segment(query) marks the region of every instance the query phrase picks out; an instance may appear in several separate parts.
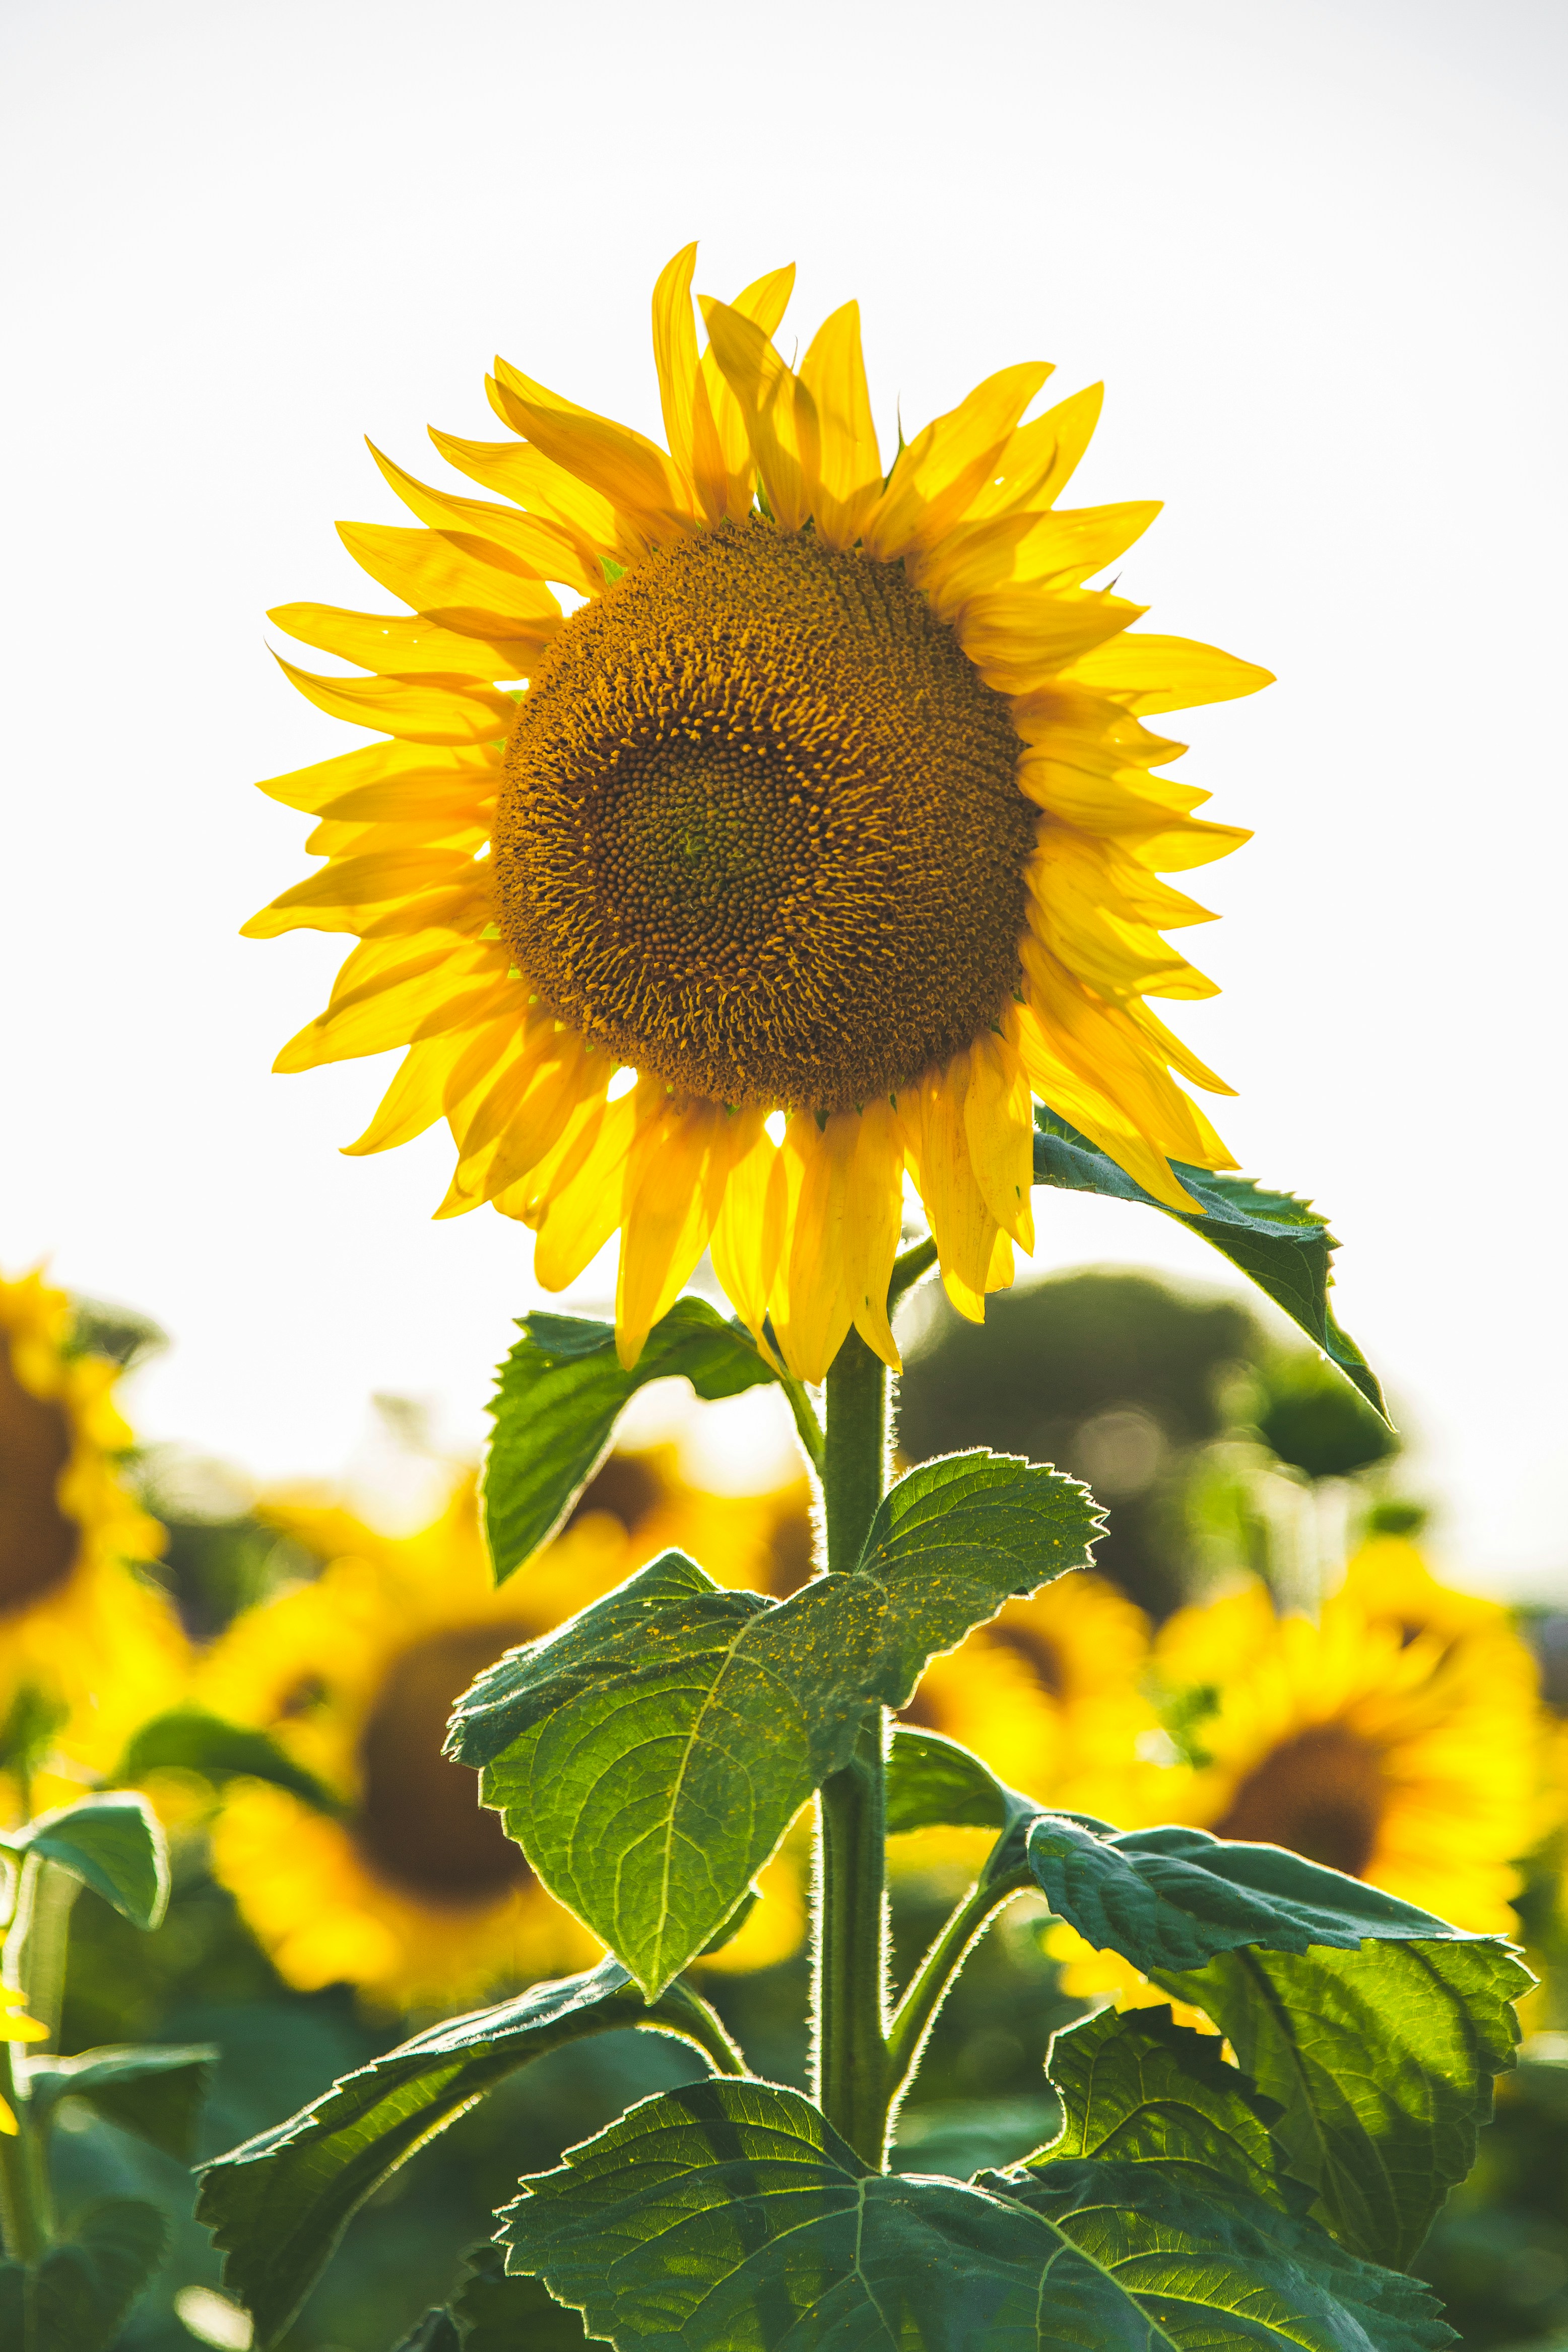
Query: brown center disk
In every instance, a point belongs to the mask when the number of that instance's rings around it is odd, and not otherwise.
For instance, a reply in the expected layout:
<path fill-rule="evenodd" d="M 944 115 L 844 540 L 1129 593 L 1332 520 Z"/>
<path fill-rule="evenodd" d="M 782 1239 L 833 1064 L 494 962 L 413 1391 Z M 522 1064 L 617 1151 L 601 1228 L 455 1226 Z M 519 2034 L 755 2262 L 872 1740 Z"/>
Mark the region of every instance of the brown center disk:
<path fill-rule="evenodd" d="M 505 1835 L 496 1812 L 479 1808 L 475 1771 L 441 1756 L 451 1706 L 479 1672 L 511 1644 L 510 1629 L 470 1625 L 434 1634 L 408 1649 L 391 1667 L 362 1737 L 360 1758 L 364 1789 L 355 1834 L 366 1857 L 382 1874 L 428 1903 L 458 1906 L 488 1902 L 531 1875 L 521 1853 Z"/>
<path fill-rule="evenodd" d="M 1384 1789 L 1379 1756 L 1370 1745 L 1343 1727 L 1326 1724 L 1302 1732 L 1275 1749 L 1238 1787 L 1225 1819 L 1213 1826 L 1221 1837 L 1274 1843 L 1351 1875 L 1362 1875 L 1373 1856 L 1384 1809 Z"/>
<path fill-rule="evenodd" d="M 37 1399 L 18 1381 L 4 1334 L 0 1334 L 0 1614 L 24 1608 L 66 1580 L 79 1556 L 80 1529 L 58 1506 L 58 1482 L 70 1457 L 71 1435 L 66 1414 L 57 1402 Z"/>
<path fill-rule="evenodd" d="M 1035 840 L 1036 814 L 1015 783 L 1019 746 L 1005 699 L 985 684 L 902 570 L 755 520 L 685 539 L 636 567 L 561 629 L 524 697 L 509 746 L 495 836 L 500 927 L 520 966 L 555 1011 L 617 1058 L 710 1099 L 847 1109 L 914 1079 L 992 1024 L 1018 978 L 1017 943 L 1025 924 L 1024 866 Z"/>

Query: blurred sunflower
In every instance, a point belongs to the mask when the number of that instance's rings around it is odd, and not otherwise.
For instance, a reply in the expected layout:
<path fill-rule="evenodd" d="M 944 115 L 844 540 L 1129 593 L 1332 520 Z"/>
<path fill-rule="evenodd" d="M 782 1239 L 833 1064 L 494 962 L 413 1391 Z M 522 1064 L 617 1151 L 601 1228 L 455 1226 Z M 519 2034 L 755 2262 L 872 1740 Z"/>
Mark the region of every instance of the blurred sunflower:
<path fill-rule="evenodd" d="M 1304 1616 L 1278 1616 L 1261 1582 L 1171 1619 L 1154 1645 L 1155 1668 L 1188 1735 L 1191 1761 L 1167 1775 L 1163 1815 L 1231 1838 L 1275 1843 L 1377 1885 L 1469 1931 L 1511 1933 L 1517 1925 L 1510 1905 L 1522 1882 L 1518 1861 L 1531 1841 L 1542 1756 L 1537 1663 L 1500 1606 L 1439 1586 L 1410 1545 L 1378 1542 L 1360 1553 L 1316 1625 Z M 1134 1976 L 1114 1954 L 1093 1955 L 1068 1928 L 1052 1929 L 1049 1948 L 1068 1963 L 1068 1990 L 1137 1995 Z"/>
<path fill-rule="evenodd" d="M 1005 1783 L 1068 1810 L 1087 1811 L 1130 1825 L 1142 1822 L 1163 1775 L 1148 1759 L 1151 1740 L 1159 1738 L 1159 1717 L 1142 1689 L 1151 1648 L 1146 1615 L 1108 1581 L 1085 1571 L 1063 1575 L 1032 1597 L 1010 1601 L 954 1653 L 932 1660 L 901 1720 L 942 1732 L 975 1751 Z"/>
<path fill-rule="evenodd" d="M 341 1800 L 341 1815 L 323 1815 L 287 1791 L 253 1782 L 233 1785 L 214 1828 L 214 1867 L 286 1980 L 304 1990 L 346 1980 L 388 2009 L 468 1999 L 502 1979 L 532 1979 L 593 1963 L 600 1944 L 540 1886 L 494 1813 L 479 1808 L 474 1773 L 440 1754 L 449 1711 L 458 1694 L 507 1648 L 539 1637 L 669 1545 L 711 1544 L 710 1557 L 766 1559 L 772 1498 L 742 1498 L 736 1505 L 682 1487 L 672 1448 L 609 1457 L 556 1542 L 502 1587 L 493 1585 L 471 1479 L 462 1483 L 436 1523 L 411 1538 L 384 1537 L 338 1507 L 280 1501 L 265 1515 L 326 1565 L 319 1578 L 242 1614 L 209 1654 L 198 1687 L 203 1703 L 232 1720 L 264 1727 Z M 726 1964 L 758 1966 L 799 1941 L 798 1910 L 786 1873 L 775 1882 L 781 1901 L 758 1905 Z"/>
<path fill-rule="evenodd" d="M 1205 646 L 1128 632 L 1143 609 L 1085 583 L 1121 555 L 1158 512 L 1153 503 L 1057 509 L 1099 415 L 1099 387 L 1019 423 L 1050 371 L 1043 362 L 1005 368 L 916 435 L 883 477 L 852 302 L 826 320 L 794 373 L 772 345 L 795 273 L 775 270 L 728 305 L 704 299 L 701 355 L 691 308 L 694 245 L 664 269 L 653 295 L 654 350 L 669 451 L 499 362 L 486 389 L 510 439 L 433 438 L 441 455 L 500 501 L 430 488 L 375 453 L 384 476 L 425 529 L 340 525 L 355 561 L 411 612 L 380 615 L 291 604 L 270 616 L 292 635 L 373 676 L 287 675 L 320 709 L 391 738 L 264 787 L 320 821 L 307 845 L 330 862 L 246 927 L 256 937 L 302 926 L 359 934 L 326 1009 L 279 1056 L 284 1071 L 405 1045 L 405 1058 L 356 1153 L 387 1149 L 447 1118 L 459 1158 L 440 1216 L 489 1202 L 535 1230 L 538 1281 L 561 1288 L 620 1230 L 617 1343 L 629 1364 L 703 1254 L 754 1331 L 768 1316 L 793 1371 L 820 1380 L 851 1324 L 896 1368 L 884 1307 L 908 1169 L 931 1220 L 950 1297 L 972 1318 L 1012 1278 L 1014 1244 L 1031 1249 L 1032 1096 L 1043 1096 L 1169 1205 L 1192 1207 L 1167 1163 L 1236 1164 L 1173 1076 L 1228 1091 L 1159 1021 L 1146 1000 L 1214 992 L 1160 934 L 1210 916 L 1157 876 L 1221 856 L 1247 836 L 1192 815 L 1205 795 L 1156 773 L 1184 748 L 1146 730 L 1146 715 L 1254 691 L 1268 675 Z"/>
<path fill-rule="evenodd" d="M 136 1505 L 121 1468 L 132 1438 L 112 1394 L 120 1369 L 106 1358 L 73 1349 L 71 1302 L 36 1271 L 14 1282 L 0 1276 L 0 1722 L 18 1721 L 30 1710 L 48 1727 L 48 1744 L 75 1768 L 107 1769 L 139 1719 L 178 1696 L 187 1671 L 188 1649 L 169 1602 L 136 1575 L 132 1563 L 154 1560 L 163 1549 L 163 1529 Z M 74 1793 L 47 1777 L 34 1792 L 46 1804 Z"/>

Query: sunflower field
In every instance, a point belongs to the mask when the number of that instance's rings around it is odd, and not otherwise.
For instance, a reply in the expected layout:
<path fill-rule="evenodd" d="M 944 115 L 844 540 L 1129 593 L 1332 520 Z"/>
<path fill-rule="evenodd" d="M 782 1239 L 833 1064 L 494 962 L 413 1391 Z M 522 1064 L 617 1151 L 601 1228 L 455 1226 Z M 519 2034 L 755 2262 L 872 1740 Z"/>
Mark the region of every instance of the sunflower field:
<path fill-rule="evenodd" d="M 890 451 L 878 445 L 854 302 L 783 357 L 790 269 L 694 308 L 694 246 L 659 275 L 651 310 L 664 446 L 498 362 L 484 388 L 505 438 L 431 437 L 479 499 L 375 459 L 414 525 L 340 525 L 352 556 L 401 612 L 286 604 L 274 623 L 359 675 L 283 669 L 317 709 L 383 738 L 268 783 L 324 862 L 247 927 L 350 939 L 328 1005 L 281 1049 L 283 1073 L 395 1050 L 402 1058 L 355 1155 L 449 1135 L 445 1219 L 490 1206 L 529 1234 L 537 1290 L 567 1291 L 616 1247 L 610 1314 L 528 1312 L 497 1375 L 483 1463 L 426 1459 L 437 1501 L 412 1527 L 376 1495 L 273 1486 L 135 1442 L 121 1387 L 161 1335 L 28 1272 L 0 1283 L 0 1841 L 7 1902 L 0 2001 L 0 2352 L 479 2352 L 599 2344 L 679 2352 L 1163 2347 L 1394 2352 L 1568 2343 L 1568 1619 L 1473 1593 L 1444 1567 L 1379 1380 L 1330 1307 L 1334 1238 L 1318 1211 L 1245 1177 L 1194 1095 L 1230 1091 L 1152 1008 L 1214 993 L 1165 935 L 1210 919 L 1173 881 L 1247 839 L 1165 772 L 1184 750 L 1145 722 L 1266 687 L 1268 672 L 1208 645 L 1139 629 L 1144 609 L 1101 584 L 1158 509 L 1062 503 L 1099 415 L 1098 391 L 1033 408 L 1049 368 L 1007 366 Z M 1224 1290 L 1095 1267 L 1014 1286 L 1037 1208 L 1073 1191 L 1177 1221 L 1226 1262 Z M 686 1436 L 752 1391 L 795 1448 L 790 1473 L 704 1484 Z"/>

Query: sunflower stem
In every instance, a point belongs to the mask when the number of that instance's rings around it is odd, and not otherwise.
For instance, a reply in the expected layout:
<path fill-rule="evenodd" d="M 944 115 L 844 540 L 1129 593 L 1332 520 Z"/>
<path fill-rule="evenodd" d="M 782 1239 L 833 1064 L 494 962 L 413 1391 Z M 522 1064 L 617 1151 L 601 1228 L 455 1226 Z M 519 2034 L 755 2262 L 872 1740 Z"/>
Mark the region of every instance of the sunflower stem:
<path fill-rule="evenodd" d="M 12 2043 L 0 2041 L 0 2095 L 17 2125 L 16 2133 L 0 2134 L 0 2222 L 5 2252 L 15 2263 L 35 2264 L 47 2247 L 47 2238 L 37 2136 L 27 2109 L 26 2095 L 18 2085 Z"/>
<path fill-rule="evenodd" d="M 820 1796 L 820 1833 L 816 1891 L 815 2015 L 817 2099 L 828 2119 L 864 2160 L 880 2169 L 885 2161 L 889 2101 L 886 2027 L 888 1919 L 885 1840 L 885 1710 L 867 1717 L 850 1764 L 824 1781 Z M 827 1375 L 824 1475 L 828 1568 L 832 1573 L 853 1572 L 888 1480 L 889 1375 L 881 1363 L 851 1330 Z"/>

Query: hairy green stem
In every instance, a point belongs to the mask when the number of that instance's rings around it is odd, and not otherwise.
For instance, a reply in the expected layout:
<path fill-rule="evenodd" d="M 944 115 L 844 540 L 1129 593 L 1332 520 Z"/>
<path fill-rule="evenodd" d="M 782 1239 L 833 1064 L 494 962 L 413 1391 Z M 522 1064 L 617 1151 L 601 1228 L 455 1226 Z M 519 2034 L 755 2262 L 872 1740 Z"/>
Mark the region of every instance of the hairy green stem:
<path fill-rule="evenodd" d="M 928 2037 L 945 1996 L 977 1940 L 999 1911 L 1035 1883 L 1026 1864 L 994 1880 L 982 1879 L 961 1900 L 936 1937 L 901 1998 L 887 2035 L 887 2075 L 890 2111 L 919 2064 Z"/>
<path fill-rule="evenodd" d="M 820 1848 L 817 1892 L 816 2015 L 817 2098 L 829 2121 L 866 2161 L 879 2168 L 884 2163 L 888 2106 L 885 2033 L 887 1930 L 884 1714 L 879 1707 L 864 1725 L 851 1764 L 824 1781 L 820 1797 Z M 827 1376 L 824 1486 L 829 1572 L 853 1572 L 887 1483 L 889 1375 L 881 1363 L 851 1330 Z"/>
<path fill-rule="evenodd" d="M 22 1887 L 5 1948 L 5 1971 L 9 1981 L 26 1987 L 28 2013 L 47 2029 L 47 2039 L 33 2047 L 40 2053 L 58 2045 L 63 2004 L 69 1920 L 80 1882 L 59 1865 L 31 1854 L 24 1864 Z"/>
<path fill-rule="evenodd" d="M 744 2077 L 752 2071 L 740 2049 L 710 2003 L 690 1986 L 678 1979 L 648 2010 L 649 2023 L 657 2021 L 697 2046 L 709 2060 L 716 2074 Z"/>

